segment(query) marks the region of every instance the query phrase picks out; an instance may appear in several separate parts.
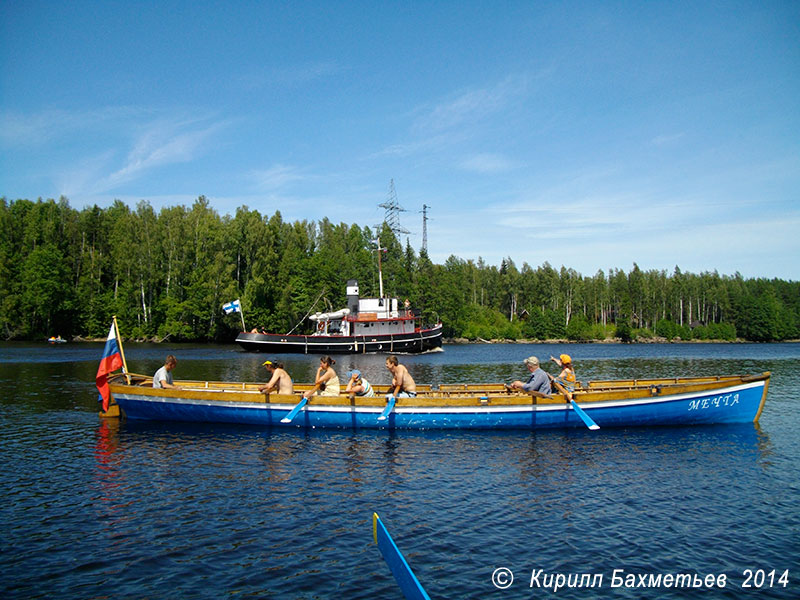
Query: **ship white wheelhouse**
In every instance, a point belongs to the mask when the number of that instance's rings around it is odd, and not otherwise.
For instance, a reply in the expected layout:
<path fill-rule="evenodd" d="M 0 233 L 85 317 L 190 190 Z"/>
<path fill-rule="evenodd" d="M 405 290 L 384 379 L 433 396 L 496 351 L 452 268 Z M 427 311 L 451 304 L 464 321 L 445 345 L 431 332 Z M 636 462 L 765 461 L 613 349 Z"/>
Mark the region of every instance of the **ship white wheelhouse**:
<path fill-rule="evenodd" d="M 405 334 L 413 333 L 418 330 L 417 318 L 407 306 L 401 306 L 397 298 L 384 297 L 376 298 L 359 298 L 358 283 L 354 280 L 349 280 L 347 288 L 348 307 L 334 312 L 322 313 L 318 312 L 308 318 L 317 323 L 313 336 L 367 336 Z"/>

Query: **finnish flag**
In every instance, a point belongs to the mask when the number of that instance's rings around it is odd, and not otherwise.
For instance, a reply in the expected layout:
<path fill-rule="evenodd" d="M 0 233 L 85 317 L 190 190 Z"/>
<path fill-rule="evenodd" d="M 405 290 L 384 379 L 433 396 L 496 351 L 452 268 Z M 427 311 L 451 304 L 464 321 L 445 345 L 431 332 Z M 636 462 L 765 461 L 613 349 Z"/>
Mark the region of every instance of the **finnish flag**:
<path fill-rule="evenodd" d="M 223 311 L 227 314 L 235 313 L 237 312 L 241 312 L 241 307 L 239 299 L 232 301 L 227 303 L 222 306 Z"/>

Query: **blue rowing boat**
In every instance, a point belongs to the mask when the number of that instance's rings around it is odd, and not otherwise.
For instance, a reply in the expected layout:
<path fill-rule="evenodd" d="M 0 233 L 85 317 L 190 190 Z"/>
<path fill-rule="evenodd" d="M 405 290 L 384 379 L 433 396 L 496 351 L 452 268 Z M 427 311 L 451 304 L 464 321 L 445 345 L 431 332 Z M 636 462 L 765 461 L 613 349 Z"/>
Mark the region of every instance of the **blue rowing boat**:
<path fill-rule="evenodd" d="M 590 428 L 741 423 L 758 421 L 766 399 L 770 373 L 755 375 L 589 382 L 578 386 L 572 394 L 558 393 L 546 396 L 507 389 L 503 384 L 442 385 L 437 388 L 418 386 L 417 398 L 338 396 L 314 396 L 306 401 L 299 395 L 310 386 L 295 385 L 296 395 L 266 395 L 258 391 L 258 383 L 176 381 L 178 389 L 153 389 L 151 378 L 132 374 L 112 376 L 109 381 L 110 391 L 122 415 L 130 419 L 166 421 L 234 423 L 269 427 L 379 429 L 517 429 Z M 378 394 L 386 394 L 389 386 L 374 386 Z"/>

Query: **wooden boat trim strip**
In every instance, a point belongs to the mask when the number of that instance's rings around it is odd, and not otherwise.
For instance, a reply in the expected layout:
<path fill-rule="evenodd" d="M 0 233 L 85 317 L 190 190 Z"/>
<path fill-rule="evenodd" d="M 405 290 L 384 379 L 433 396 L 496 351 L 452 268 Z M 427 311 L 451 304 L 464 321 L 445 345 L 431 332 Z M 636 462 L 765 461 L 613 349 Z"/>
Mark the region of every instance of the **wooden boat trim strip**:
<path fill-rule="evenodd" d="M 753 422 L 756 423 L 759 421 L 762 412 L 766 401 L 768 389 L 770 381 L 770 377 L 771 373 L 768 372 L 764 374 L 766 376 L 762 395 L 758 409 Z"/>

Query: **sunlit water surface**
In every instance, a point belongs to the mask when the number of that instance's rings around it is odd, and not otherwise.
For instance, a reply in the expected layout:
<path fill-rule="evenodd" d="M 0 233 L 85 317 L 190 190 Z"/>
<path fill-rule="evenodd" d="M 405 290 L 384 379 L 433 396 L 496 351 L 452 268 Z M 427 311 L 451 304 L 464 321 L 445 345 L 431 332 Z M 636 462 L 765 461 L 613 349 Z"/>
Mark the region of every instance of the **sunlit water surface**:
<path fill-rule="evenodd" d="M 371 515 L 378 511 L 431 598 L 688 598 L 702 593 L 692 589 L 611 587 L 613 573 L 726 575 L 727 587 L 702 591 L 703 597 L 800 597 L 800 402 L 800 345 L 510 345 L 446 346 L 445 352 L 402 358 L 419 383 L 507 381 L 524 376 L 523 357 L 536 353 L 542 360 L 565 351 L 575 358 L 579 379 L 773 372 L 768 401 L 759 425 L 540 432 L 423 432 L 279 430 L 213 425 L 149 424 L 98 420 L 94 380 L 101 344 L 0 344 L 0 596 L 4 598 L 401 598 L 400 591 L 372 540 Z M 244 353 L 232 346 L 126 344 L 126 356 L 131 371 L 152 374 L 170 351 L 178 356 L 177 378 L 263 381 L 262 356 Z M 533 573 L 602 574 L 602 588 L 545 590 L 530 586 Z M 356 366 L 374 383 L 389 382 L 383 356 L 337 357 L 339 375 Z M 788 584 L 743 590 L 747 570 L 789 571 Z M 314 356 L 280 356 L 297 382 L 310 380 L 318 363 Z M 497 568 L 509 569 L 515 580 L 507 590 L 496 589 L 491 578 Z"/>

